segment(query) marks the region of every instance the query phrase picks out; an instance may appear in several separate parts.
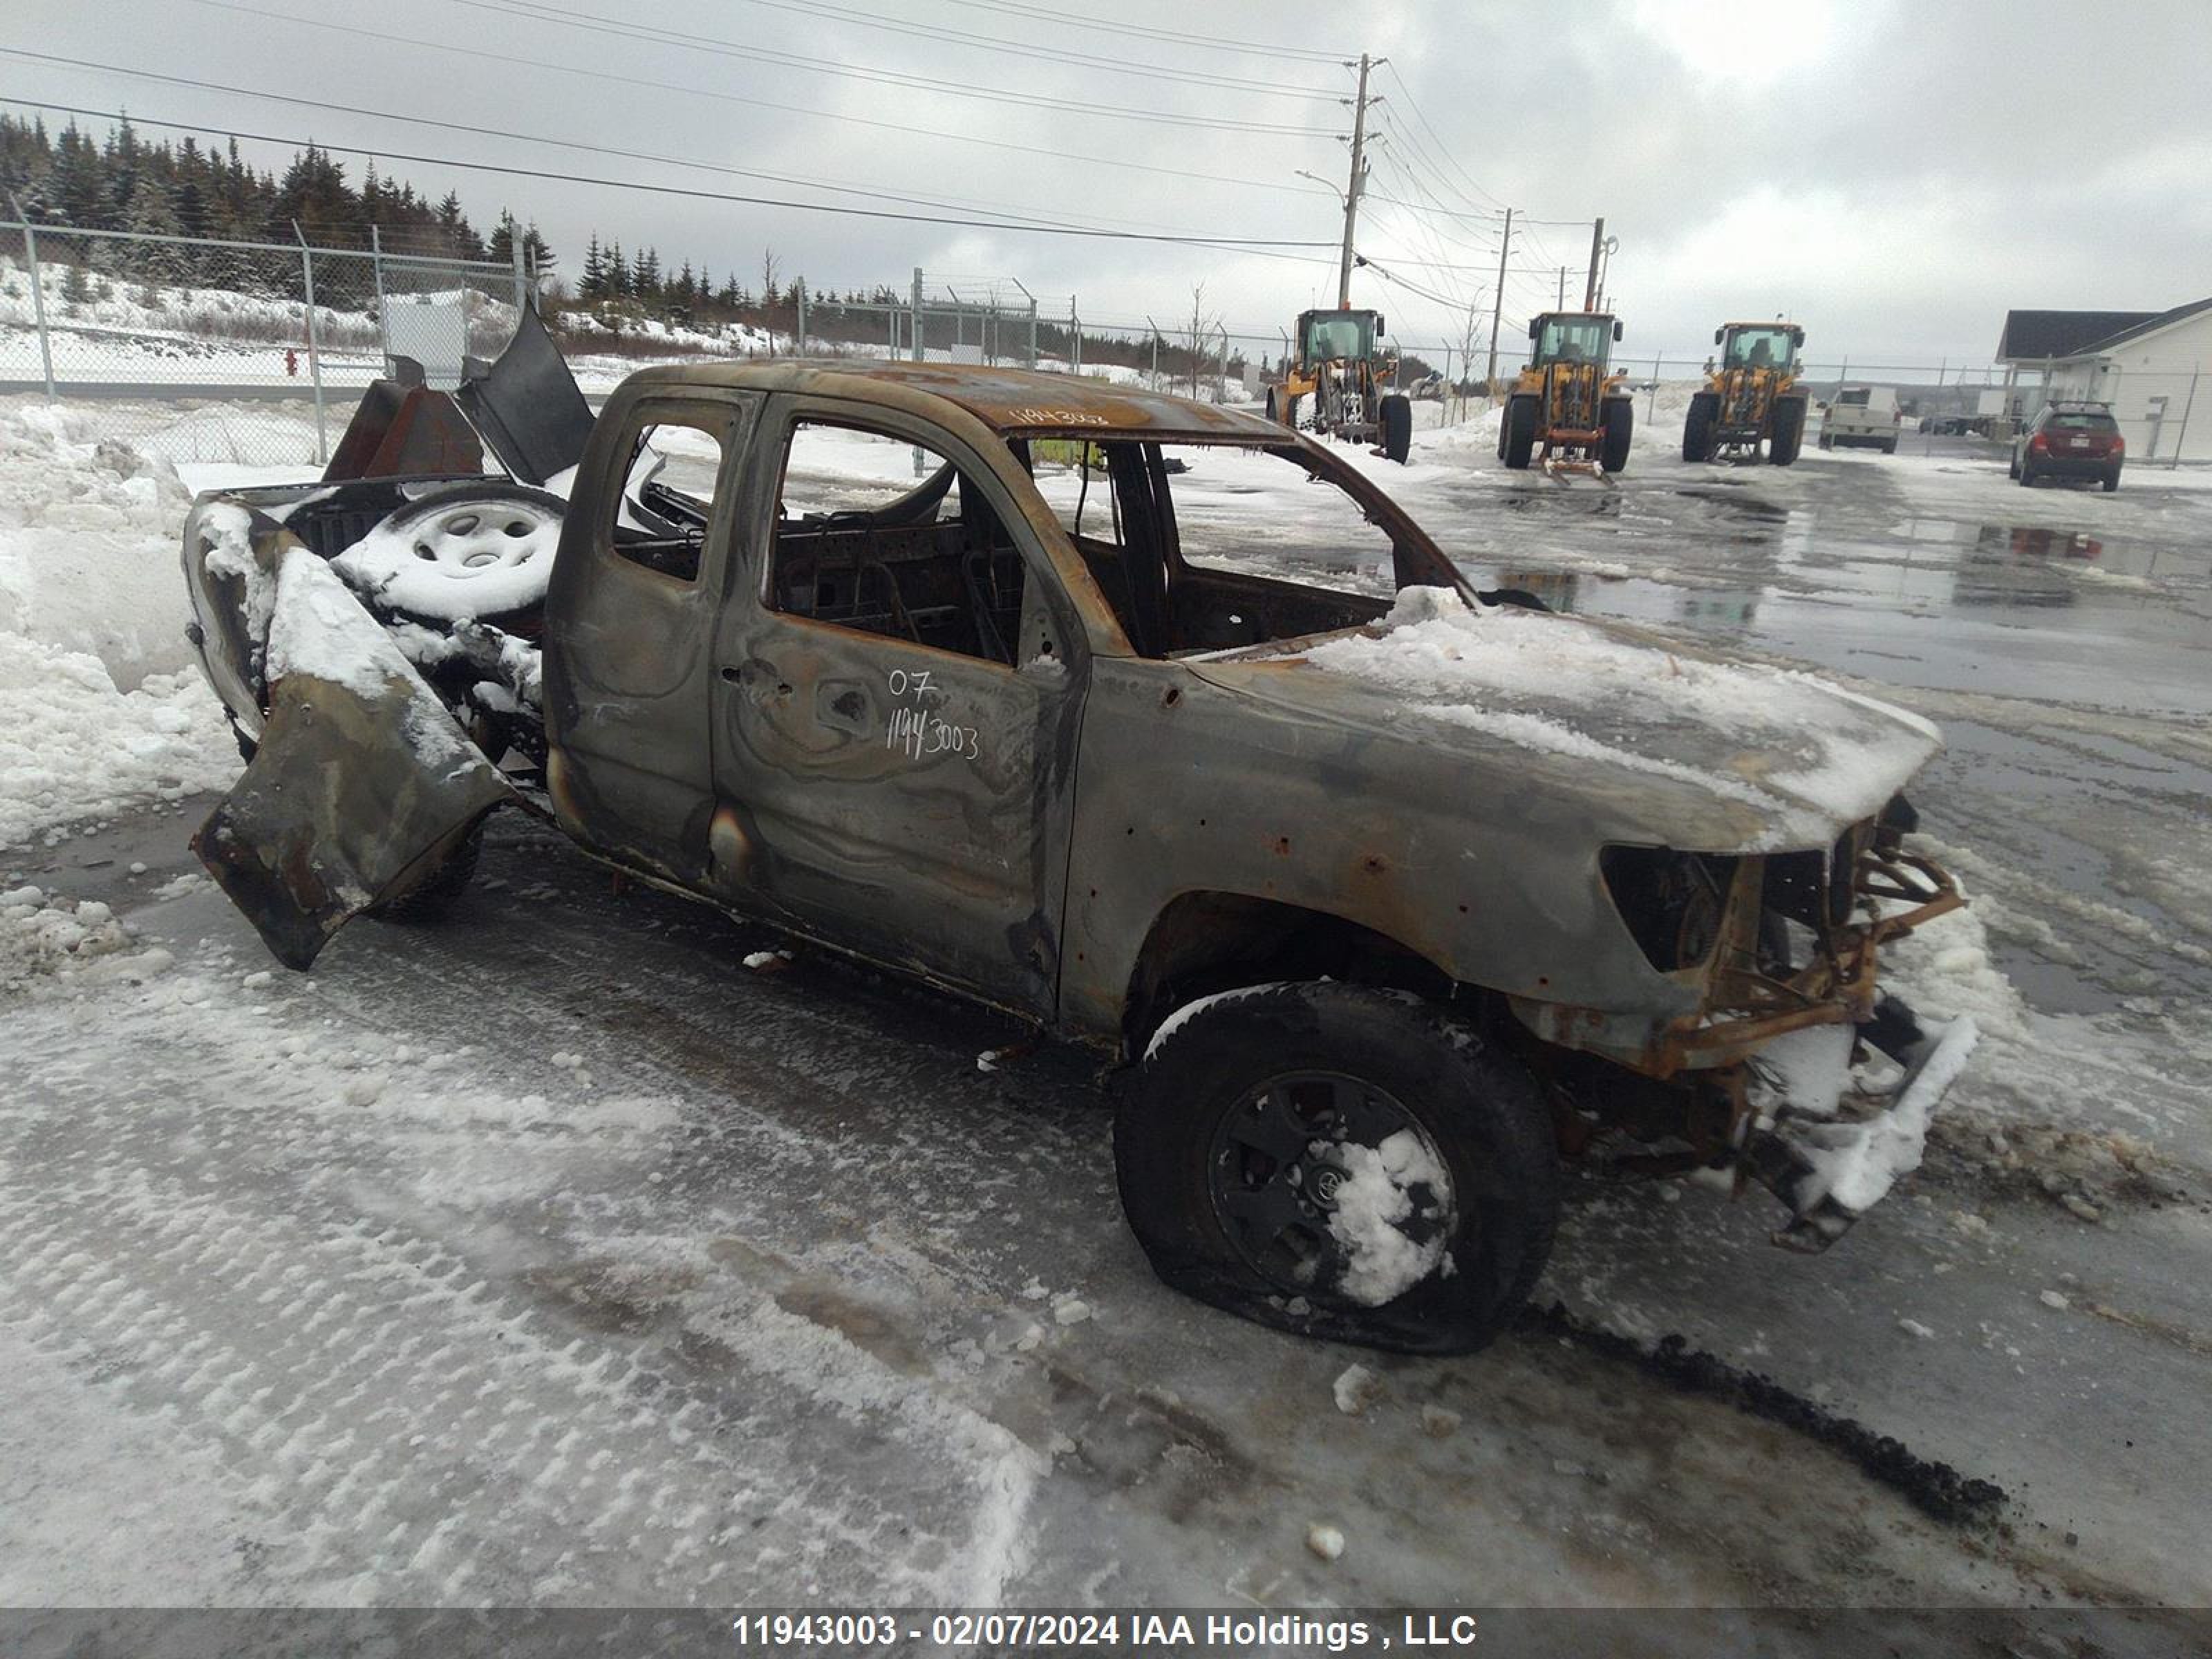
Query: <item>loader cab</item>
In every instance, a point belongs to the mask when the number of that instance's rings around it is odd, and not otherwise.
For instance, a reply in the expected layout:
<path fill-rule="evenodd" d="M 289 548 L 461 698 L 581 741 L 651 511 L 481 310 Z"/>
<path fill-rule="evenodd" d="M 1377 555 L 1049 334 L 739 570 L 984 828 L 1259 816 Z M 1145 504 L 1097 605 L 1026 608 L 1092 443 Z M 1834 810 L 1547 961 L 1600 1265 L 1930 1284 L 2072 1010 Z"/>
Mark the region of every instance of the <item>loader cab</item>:
<path fill-rule="evenodd" d="M 1556 363 L 1595 365 L 1602 375 L 1609 365 L 1610 345 L 1622 337 L 1621 323 L 1608 314 L 1591 313 L 1540 313 L 1530 320 L 1529 335 L 1533 346 L 1528 367 L 1539 369 Z"/>
<path fill-rule="evenodd" d="M 1804 331 L 1801 326 L 1778 322 L 1727 325 L 1715 333 L 1715 344 L 1721 348 L 1717 367 L 1722 369 L 1765 368 L 1785 374 L 1795 372 L 1797 354 L 1804 343 Z"/>
<path fill-rule="evenodd" d="M 1298 327 L 1301 362 L 1308 368 L 1326 362 L 1368 362 L 1376 356 L 1378 338 L 1386 331 L 1382 314 L 1370 310 L 1312 310 L 1300 315 Z"/>

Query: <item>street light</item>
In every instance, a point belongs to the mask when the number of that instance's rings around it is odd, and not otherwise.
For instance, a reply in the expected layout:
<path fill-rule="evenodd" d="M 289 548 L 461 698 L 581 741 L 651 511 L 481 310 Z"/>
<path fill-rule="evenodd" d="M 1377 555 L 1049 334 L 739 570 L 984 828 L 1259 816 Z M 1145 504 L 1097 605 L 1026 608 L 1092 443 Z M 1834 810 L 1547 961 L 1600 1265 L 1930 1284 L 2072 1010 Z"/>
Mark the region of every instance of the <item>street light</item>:
<path fill-rule="evenodd" d="M 1331 181 L 1305 170 L 1297 170 L 1296 175 L 1323 185 L 1338 197 L 1340 204 L 1344 199 L 1344 191 Z"/>

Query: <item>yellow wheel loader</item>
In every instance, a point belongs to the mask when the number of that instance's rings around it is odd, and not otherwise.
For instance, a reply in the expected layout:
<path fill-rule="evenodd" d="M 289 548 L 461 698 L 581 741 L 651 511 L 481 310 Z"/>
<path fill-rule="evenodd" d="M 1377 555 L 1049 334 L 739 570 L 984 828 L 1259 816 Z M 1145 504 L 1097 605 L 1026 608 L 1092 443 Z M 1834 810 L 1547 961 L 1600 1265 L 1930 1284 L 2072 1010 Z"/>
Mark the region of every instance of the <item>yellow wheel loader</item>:
<path fill-rule="evenodd" d="M 1708 366 L 1707 388 L 1693 395 L 1686 419 L 1682 452 L 1685 461 L 1705 462 L 1720 459 L 1758 459 L 1763 442 L 1768 463 L 1780 466 L 1792 464 L 1801 451 L 1808 410 L 1808 388 L 1797 382 L 1797 356 L 1805 340 L 1802 327 L 1778 320 L 1771 323 L 1730 323 L 1716 331 L 1717 359 Z"/>
<path fill-rule="evenodd" d="M 1624 376 L 1609 368 L 1610 345 L 1621 338 L 1621 324 L 1609 313 L 1557 312 L 1538 314 L 1528 323 L 1532 350 L 1510 394 L 1498 427 L 1498 455 L 1510 469 L 1523 470 L 1537 460 L 1548 470 L 1620 472 L 1628 463 L 1633 422 L 1633 400 L 1626 392 Z"/>
<path fill-rule="evenodd" d="M 1370 443 L 1387 459 L 1402 464 L 1409 458 L 1412 424 L 1411 400 L 1391 388 L 1397 361 L 1382 354 L 1378 340 L 1386 331 L 1382 313 L 1370 310 L 1309 310 L 1297 319 L 1297 359 L 1285 363 L 1283 379 L 1267 389 L 1266 404 L 1268 418 L 1322 435 Z"/>

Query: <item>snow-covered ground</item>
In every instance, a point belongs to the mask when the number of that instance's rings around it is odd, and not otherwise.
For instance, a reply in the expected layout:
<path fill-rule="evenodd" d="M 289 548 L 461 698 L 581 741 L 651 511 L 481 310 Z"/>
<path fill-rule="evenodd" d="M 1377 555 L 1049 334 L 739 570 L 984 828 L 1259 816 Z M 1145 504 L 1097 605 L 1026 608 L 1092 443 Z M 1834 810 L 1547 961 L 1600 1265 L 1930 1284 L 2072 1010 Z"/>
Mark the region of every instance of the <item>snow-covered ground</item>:
<path fill-rule="evenodd" d="M 1381 1358 L 1340 1410 L 1347 1354 L 1245 1328 L 1161 1290 L 1117 1222 L 1104 1115 L 1083 1060 L 653 894 L 622 897 L 542 830 L 500 822 L 462 925 L 421 933 L 356 924 L 306 979 L 276 971 L 183 845 L 237 762 L 218 708 L 185 667 L 175 542 L 187 489 L 163 459 L 100 443 L 100 409 L 0 404 L 0 1603 L 941 1601 L 1981 1603 L 2212 1598 L 2201 1529 L 2212 1453 L 2192 1431 L 2212 1370 L 2212 1138 L 2202 1105 L 2212 1086 L 2210 491 L 2187 475 L 2114 495 L 2013 487 L 1987 447 L 1949 441 L 1767 467 L 1684 467 L 1670 387 L 1615 483 L 1504 473 L 1484 421 L 1425 435 L 1409 468 L 1346 453 L 1401 497 L 1477 578 L 1824 671 L 1939 721 L 1950 744 L 1916 789 L 1926 835 L 1976 901 L 1891 952 L 1892 977 L 1932 1014 L 1972 1014 L 1984 1041 L 1936 1123 L 1930 1163 L 1824 1258 L 1771 1250 L 1771 1206 L 1688 1185 L 1577 1186 L 1544 1288 L 1580 1320 L 1647 1342 L 1669 1331 L 2011 1492 L 2010 1532 L 1962 1537 L 1813 1440 L 1537 1331 L 1466 1363 Z M 1208 530 L 1245 526 L 1269 568 L 1338 552 L 1228 459 L 1176 481 Z M 269 474 L 185 464 L 196 484 Z"/>

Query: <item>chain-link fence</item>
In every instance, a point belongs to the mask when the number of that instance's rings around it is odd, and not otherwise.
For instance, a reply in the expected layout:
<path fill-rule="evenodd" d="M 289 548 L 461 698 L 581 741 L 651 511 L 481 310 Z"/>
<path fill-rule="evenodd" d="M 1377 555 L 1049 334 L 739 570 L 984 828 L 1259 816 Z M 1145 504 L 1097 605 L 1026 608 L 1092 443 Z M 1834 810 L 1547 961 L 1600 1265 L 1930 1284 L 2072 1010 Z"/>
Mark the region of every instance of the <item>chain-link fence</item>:
<path fill-rule="evenodd" d="M 813 294 L 801 289 L 794 297 L 799 335 L 809 354 L 877 356 L 988 366 L 1060 368 L 1041 358 L 1041 336 L 1046 330 L 1036 300 L 1016 282 L 987 279 L 967 283 L 927 278 L 917 269 L 908 293 L 878 289 L 867 295 Z"/>
<path fill-rule="evenodd" d="M 433 386 L 454 385 L 465 359 L 496 356 L 538 286 L 522 264 L 389 249 L 374 230 L 368 249 L 137 234 L 22 222 L 0 221 L 0 393 L 99 399 L 102 430 L 178 460 L 309 466 L 325 460 L 367 386 L 396 354 L 419 362 Z M 1157 315 L 1084 318 L 1073 296 L 1038 296 L 1012 277 L 949 276 L 915 270 L 908 283 L 839 295 L 795 284 L 744 328 L 712 337 L 636 319 L 620 356 L 586 364 L 601 389 L 639 362 L 668 356 L 787 351 L 1024 367 L 1093 376 L 1214 401 L 1257 405 L 1295 350 L 1289 330 L 1236 331 L 1206 308 L 1200 294 Z M 2034 369 L 1838 356 L 1805 362 L 1800 376 L 1823 402 L 1851 384 L 1891 387 L 1911 424 L 2005 436 L 2052 396 L 2108 396 L 2111 388 L 2070 389 Z M 1482 416 L 1524 365 L 1526 340 L 1501 338 L 1493 357 L 1486 326 L 1455 341 L 1394 337 L 1399 386 L 1424 404 L 1423 426 Z M 2179 454 L 2194 403 L 2199 369 L 2192 362 L 2157 377 L 2138 367 L 2128 382 L 2130 447 L 2148 459 Z M 1613 354 L 1650 421 L 1701 381 L 1708 359 L 1639 354 L 1626 344 Z M 580 308 L 562 319 L 580 350 L 605 352 L 616 333 Z"/>
<path fill-rule="evenodd" d="M 101 426 L 117 437 L 185 460 L 302 465 L 325 460 L 364 389 L 394 354 L 419 361 L 434 385 L 455 384 L 465 356 L 495 357 L 512 333 L 529 290 L 529 275 L 513 264 L 357 250 L 138 234 L 17 222 L 0 223 L 0 392 L 102 400 Z"/>

